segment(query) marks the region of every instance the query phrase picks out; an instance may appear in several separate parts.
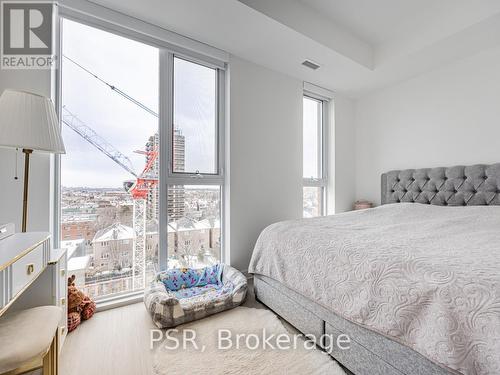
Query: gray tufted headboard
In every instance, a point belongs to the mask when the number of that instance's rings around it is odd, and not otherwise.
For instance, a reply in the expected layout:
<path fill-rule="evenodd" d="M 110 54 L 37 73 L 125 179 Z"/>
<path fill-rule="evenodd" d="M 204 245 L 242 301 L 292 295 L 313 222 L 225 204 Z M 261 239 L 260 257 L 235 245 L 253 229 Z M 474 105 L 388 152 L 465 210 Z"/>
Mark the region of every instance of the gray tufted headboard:
<path fill-rule="evenodd" d="M 460 166 L 418 169 L 396 170 L 382 174 L 381 204 L 404 202 L 411 202 L 444 206 L 489 205 L 500 205 L 500 163 L 489 165 Z"/>

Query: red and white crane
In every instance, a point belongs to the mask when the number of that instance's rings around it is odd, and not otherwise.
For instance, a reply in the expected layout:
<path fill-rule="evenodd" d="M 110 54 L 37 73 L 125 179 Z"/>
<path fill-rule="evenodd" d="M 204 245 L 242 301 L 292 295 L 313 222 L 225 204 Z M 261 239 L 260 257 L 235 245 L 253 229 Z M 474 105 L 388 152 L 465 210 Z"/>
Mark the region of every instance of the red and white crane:
<path fill-rule="evenodd" d="M 148 194 L 156 188 L 158 183 L 158 177 L 154 170 L 154 166 L 158 156 L 158 151 L 154 146 L 152 150 L 146 151 L 134 151 L 146 156 L 147 161 L 143 170 L 139 174 L 135 172 L 131 160 L 101 136 L 91 127 L 80 119 L 63 105 L 61 119 L 64 124 L 130 174 L 135 177 L 135 181 L 128 181 L 124 183 L 125 189 L 131 194 L 134 203 L 133 208 L 133 226 L 135 233 L 133 252 L 133 289 L 139 289 L 144 288 L 145 284 L 146 266 L 145 262 L 146 256 L 146 232 L 147 202 Z M 108 83 L 75 61 L 66 56 L 62 56 L 106 85 L 111 89 L 117 93 L 154 116 L 158 117 L 158 114 L 149 108 L 115 86 Z"/>

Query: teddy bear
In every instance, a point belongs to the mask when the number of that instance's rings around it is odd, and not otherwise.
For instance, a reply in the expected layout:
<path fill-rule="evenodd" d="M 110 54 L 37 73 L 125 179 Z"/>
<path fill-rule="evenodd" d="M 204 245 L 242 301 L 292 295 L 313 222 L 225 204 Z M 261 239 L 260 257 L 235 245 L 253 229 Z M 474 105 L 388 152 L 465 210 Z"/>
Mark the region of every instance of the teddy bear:
<path fill-rule="evenodd" d="M 68 332 L 70 332 L 77 328 L 80 323 L 82 319 L 86 320 L 91 318 L 95 312 L 96 306 L 92 300 L 76 287 L 74 282 L 76 277 L 73 275 L 68 278 Z"/>

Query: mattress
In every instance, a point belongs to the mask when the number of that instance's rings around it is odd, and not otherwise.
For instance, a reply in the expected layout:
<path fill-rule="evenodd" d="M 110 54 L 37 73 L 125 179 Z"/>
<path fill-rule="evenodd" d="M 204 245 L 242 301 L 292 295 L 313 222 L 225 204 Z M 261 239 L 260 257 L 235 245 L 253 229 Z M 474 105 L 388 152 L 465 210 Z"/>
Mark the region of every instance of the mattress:
<path fill-rule="evenodd" d="M 500 300 L 500 207 L 447 207 L 413 204 L 390 204 L 373 209 L 319 218 L 281 222 L 271 225 L 262 232 L 256 244 L 249 269 L 251 273 L 268 277 L 347 321 L 365 328 L 407 347 L 450 372 L 468 374 L 500 374 Z"/>
<path fill-rule="evenodd" d="M 262 275 L 254 275 L 254 291 L 257 299 L 279 315 L 308 337 L 312 335 L 322 348 L 346 368 L 356 375 L 445 375 L 449 372 L 411 349 L 375 332 L 353 323 L 341 317 L 297 293 L 274 280 Z M 335 345 L 335 339 L 341 335 L 347 335 L 349 339 L 348 349 L 343 349 Z M 321 341 L 327 336 L 328 342 Z"/>

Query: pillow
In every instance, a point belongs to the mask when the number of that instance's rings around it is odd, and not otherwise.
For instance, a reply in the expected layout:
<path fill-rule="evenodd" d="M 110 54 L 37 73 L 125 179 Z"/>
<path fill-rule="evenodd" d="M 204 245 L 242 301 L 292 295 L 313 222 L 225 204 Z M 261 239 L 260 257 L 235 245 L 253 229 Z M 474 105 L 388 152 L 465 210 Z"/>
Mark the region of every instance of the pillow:
<path fill-rule="evenodd" d="M 175 291 L 186 288 L 199 287 L 209 284 L 213 284 L 218 285 L 221 281 L 221 276 L 222 268 L 219 263 L 215 265 L 198 269 L 182 268 L 180 269 L 176 268 L 165 271 L 158 274 L 158 278 L 165 286 L 168 290 Z"/>
<path fill-rule="evenodd" d="M 203 272 L 200 278 L 199 283 L 197 286 L 201 286 L 209 284 L 218 284 L 221 282 L 221 278 L 222 268 L 220 264 L 215 264 L 215 265 L 203 268 L 202 270 Z"/>

